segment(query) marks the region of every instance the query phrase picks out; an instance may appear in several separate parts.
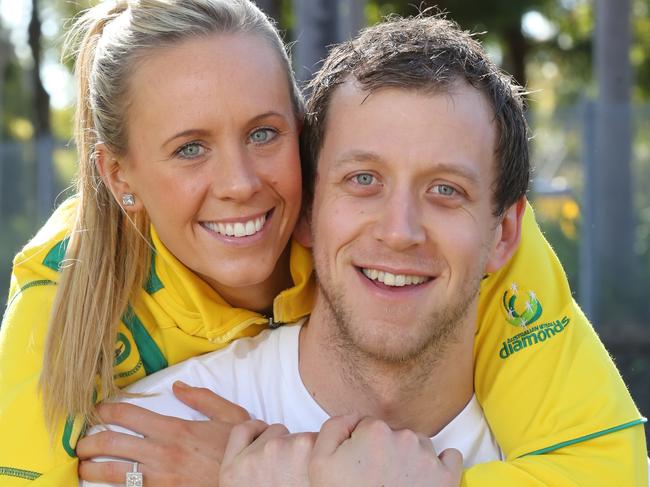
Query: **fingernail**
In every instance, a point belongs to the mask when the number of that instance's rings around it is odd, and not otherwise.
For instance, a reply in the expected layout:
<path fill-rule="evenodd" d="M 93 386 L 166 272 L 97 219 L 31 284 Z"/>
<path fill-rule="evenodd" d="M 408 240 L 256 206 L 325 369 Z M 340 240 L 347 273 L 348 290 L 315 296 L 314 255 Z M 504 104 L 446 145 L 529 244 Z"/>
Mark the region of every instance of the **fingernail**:
<path fill-rule="evenodd" d="M 173 385 L 178 388 L 185 390 L 189 389 L 190 387 L 189 385 L 184 382 L 180 380 L 176 380 Z"/>

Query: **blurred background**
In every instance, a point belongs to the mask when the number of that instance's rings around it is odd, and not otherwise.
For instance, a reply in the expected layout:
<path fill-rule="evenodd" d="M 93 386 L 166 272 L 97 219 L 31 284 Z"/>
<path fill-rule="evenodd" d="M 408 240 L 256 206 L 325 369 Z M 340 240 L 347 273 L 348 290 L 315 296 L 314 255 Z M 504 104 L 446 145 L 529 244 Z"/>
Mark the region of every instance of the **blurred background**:
<path fill-rule="evenodd" d="M 492 58 L 531 91 L 529 120 L 534 136 L 531 142 L 535 170 L 530 197 L 543 230 L 563 263 L 576 298 L 594 324 L 622 372 L 643 414 L 650 415 L 650 0 L 456 0 L 415 2 L 408 0 L 258 0 L 258 5 L 277 21 L 291 47 L 297 78 L 307 80 L 326 53 L 326 46 L 346 38 L 392 12 L 412 14 L 431 5 L 443 10 L 467 29 L 478 33 Z M 12 257 L 70 191 L 76 168 L 76 157 L 71 137 L 74 90 L 70 64 L 60 62 L 62 36 L 68 19 L 95 2 L 62 0 L 0 0 L 0 299 L 6 300 Z"/>

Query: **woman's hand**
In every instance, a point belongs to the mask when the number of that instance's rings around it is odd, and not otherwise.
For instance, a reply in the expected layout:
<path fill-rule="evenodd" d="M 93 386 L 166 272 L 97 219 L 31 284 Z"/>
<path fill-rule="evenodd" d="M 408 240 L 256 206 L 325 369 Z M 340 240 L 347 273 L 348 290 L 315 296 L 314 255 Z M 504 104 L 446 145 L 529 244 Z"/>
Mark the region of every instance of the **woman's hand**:
<path fill-rule="evenodd" d="M 77 454 L 80 460 L 79 475 L 81 479 L 90 481 L 123 484 L 127 472 L 132 470 L 132 463 L 116 461 L 94 462 L 90 458 L 101 456 L 117 457 L 139 462 L 138 469 L 142 473 L 147 485 L 184 487 L 215 486 L 229 435 L 233 426 L 249 419 L 249 414 L 242 408 L 216 395 L 207 389 L 191 387 L 177 381 L 172 388 L 177 398 L 210 419 L 206 421 L 190 421 L 158 414 L 128 403 L 108 403 L 100 406 L 99 410 L 102 420 L 107 424 L 119 425 L 141 434 L 144 438 L 111 431 L 104 431 L 81 439 L 77 446 Z"/>

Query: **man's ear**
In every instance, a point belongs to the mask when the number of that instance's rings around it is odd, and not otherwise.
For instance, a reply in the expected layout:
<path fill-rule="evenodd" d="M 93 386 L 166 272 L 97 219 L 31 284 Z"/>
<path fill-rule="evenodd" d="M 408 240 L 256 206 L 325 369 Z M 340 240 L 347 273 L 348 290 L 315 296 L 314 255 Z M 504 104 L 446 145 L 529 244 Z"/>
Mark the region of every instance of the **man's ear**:
<path fill-rule="evenodd" d="M 518 247 L 521 237 L 521 232 L 523 217 L 526 205 L 526 198 L 522 197 L 517 202 L 507 209 L 506 209 L 496 230 L 492 250 L 488 259 L 486 267 L 486 272 L 490 273 L 495 272 L 508 262 Z"/>
<path fill-rule="evenodd" d="M 94 161 L 102 180 L 120 206 L 126 211 L 130 213 L 134 213 L 143 209 L 142 203 L 129 183 L 126 174 L 124 163 L 116 156 L 102 143 L 97 143 L 95 149 Z M 126 201 L 133 204 L 125 204 L 125 195 L 132 195 L 131 201 L 127 196 Z"/>
<path fill-rule="evenodd" d="M 301 212 L 300 217 L 298 221 L 294 230 L 293 235 L 294 239 L 305 248 L 312 248 L 312 240 L 310 220 L 309 216 L 311 211 L 308 209 L 303 209 Z"/>

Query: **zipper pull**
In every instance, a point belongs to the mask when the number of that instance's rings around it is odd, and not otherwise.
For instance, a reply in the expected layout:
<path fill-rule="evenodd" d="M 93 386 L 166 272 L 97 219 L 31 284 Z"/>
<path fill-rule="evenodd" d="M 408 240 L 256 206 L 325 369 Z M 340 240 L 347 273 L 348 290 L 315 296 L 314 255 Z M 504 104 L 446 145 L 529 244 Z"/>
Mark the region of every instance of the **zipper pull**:
<path fill-rule="evenodd" d="M 279 327 L 282 323 L 274 321 L 273 317 L 272 316 L 268 318 L 268 325 L 270 329 L 275 329 Z"/>

